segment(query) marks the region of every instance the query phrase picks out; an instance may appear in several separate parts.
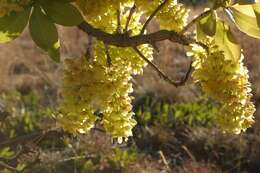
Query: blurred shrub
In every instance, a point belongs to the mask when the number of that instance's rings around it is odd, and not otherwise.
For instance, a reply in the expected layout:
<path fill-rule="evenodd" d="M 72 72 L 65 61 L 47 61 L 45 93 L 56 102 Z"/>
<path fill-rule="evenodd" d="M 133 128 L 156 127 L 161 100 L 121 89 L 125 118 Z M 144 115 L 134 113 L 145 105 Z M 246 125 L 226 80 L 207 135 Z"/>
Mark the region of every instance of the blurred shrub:
<path fill-rule="evenodd" d="M 7 141 L 14 138 L 33 133 L 40 130 L 42 126 L 42 119 L 47 118 L 45 117 L 50 117 L 52 108 L 48 106 L 42 106 L 41 102 L 41 98 L 37 92 L 33 91 L 24 95 L 17 91 L 12 91 L 0 94 L 0 102 L 4 111 L 9 114 L 0 122 L 0 141 L 2 142 Z M 24 156 L 23 152 L 30 149 L 26 149 L 20 145 L 16 146 L 6 147 L 0 148 L 0 160 L 7 162 L 15 168 L 17 172 L 21 172 L 26 166 L 26 163 L 19 156 Z M 0 167 L 0 172 L 6 170 Z M 32 160 L 32 158 L 29 159 Z"/>
<path fill-rule="evenodd" d="M 40 102 L 40 98 L 39 98 L 37 93 L 33 91 L 26 95 L 22 95 L 22 94 L 16 91 L 11 91 L 13 92 L 5 93 L 1 94 L 0 97 L 1 102 L 3 102 L 5 106 L 5 110 L 9 113 L 9 115 L 5 121 L 1 125 L 1 127 L 0 132 L 6 135 L 7 137 L 12 138 L 21 135 L 27 134 L 34 131 L 39 129 L 41 125 L 40 120 L 47 116 L 51 116 L 51 108 L 49 107 L 43 107 Z"/>
<path fill-rule="evenodd" d="M 115 148 L 114 150 L 114 154 L 109 156 L 109 160 L 110 164 L 114 166 L 114 167 L 118 167 L 122 169 L 122 168 L 126 168 L 137 159 L 137 151 L 135 149 L 131 148 L 126 150 L 118 148 Z"/>
<path fill-rule="evenodd" d="M 83 160 L 83 162 L 78 162 L 78 166 L 83 170 L 86 172 L 91 173 L 96 173 L 109 171 L 112 172 L 123 172 L 136 162 L 138 157 L 138 153 L 137 153 L 136 149 L 132 148 L 133 147 L 127 148 L 120 148 L 116 147 L 118 148 L 110 148 L 110 151 L 102 152 L 101 156 L 98 154 L 94 157 L 90 159 Z"/>
<path fill-rule="evenodd" d="M 212 105 L 211 103 L 204 101 L 193 103 L 177 103 L 173 104 L 166 101 L 154 98 L 154 97 L 148 96 L 141 98 L 135 106 L 136 117 L 140 125 L 145 126 L 149 126 L 153 125 L 160 126 L 167 126 L 174 127 L 182 125 L 187 125 L 191 127 L 194 126 L 204 126 L 211 127 L 214 123 L 214 118 L 217 112 L 217 108 Z"/>

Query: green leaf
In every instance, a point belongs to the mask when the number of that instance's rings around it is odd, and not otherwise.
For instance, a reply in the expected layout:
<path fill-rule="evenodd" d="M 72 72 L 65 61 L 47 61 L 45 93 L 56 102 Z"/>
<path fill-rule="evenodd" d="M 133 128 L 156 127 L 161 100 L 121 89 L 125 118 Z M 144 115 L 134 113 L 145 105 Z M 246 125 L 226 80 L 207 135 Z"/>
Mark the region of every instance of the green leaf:
<path fill-rule="evenodd" d="M 198 24 L 202 32 L 209 36 L 214 36 L 216 32 L 216 16 L 214 11 L 211 11 L 208 15 L 201 19 Z"/>
<path fill-rule="evenodd" d="M 252 5 L 252 6 L 254 10 L 257 21 L 258 26 L 260 26 L 260 3 L 259 3 Z"/>
<path fill-rule="evenodd" d="M 260 29 L 258 26 L 257 20 L 255 16 L 254 11 L 251 5 L 250 4 L 251 8 L 250 9 L 249 5 L 241 5 L 242 6 L 231 7 L 231 12 L 235 23 L 240 30 L 248 35 L 256 38 L 260 38 Z"/>
<path fill-rule="evenodd" d="M 240 58 L 241 54 L 241 47 L 240 45 L 231 31 L 229 26 L 222 21 L 218 21 L 217 24 L 217 29 L 216 33 L 214 37 L 216 43 L 219 47 L 222 51 L 223 49 L 226 58 L 232 60 L 236 60 Z"/>
<path fill-rule="evenodd" d="M 248 16 L 255 17 L 254 9 L 253 9 L 252 5 L 236 5 L 232 6 L 232 9 L 235 9 L 240 12 Z"/>
<path fill-rule="evenodd" d="M 63 3 L 59 1 L 50 0 L 46 0 L 42 2 L 42 6 L 46 13 L 55 23 L 65 26 L 73 26 L 78 25 L 83 22 L 83 18 L 77 8 L 72 5 L 73 4 L 67 3 Z"/>
<path fill-rule="evenodd" d="M 224 38 L 225 40 L 225 42 L 231 57 L 235 59 L 239 59 L 241 56 L 241 46 L 237 39 L 236 38 L 233 34 L 230 28 L 229 26 L 229 28 L 226 32 L 226 34 Z"/>
<path fill-rule="evenodd" d="M 8 15 L 4 16 L 0 18 L 0 43 L 5 43 L 10 41 L 16 38 L 22 33 L 28 22 L 31 9 L 31 6 L 30 8 L 26 8 L 24 11 L 18 12 L 12 12 Z"/>
<path fill-rule="evenodd" d="M 215 32 L 212 38 L 214 38 L 215 42 L 224 53 L 226 58 L 228 59 L 235 60 L 240 58 L 241 54 L 241 46 L 233 35 L 231 31 L 229 26 L 222 21 L 216 21 L 215 19 Z M 209 37 L 209 33 L 206 33 L 205 30 L 208 27 L 204 27 L 204 30 L 202 25 L 199 23 L 197 23 L 197 27 L 196 29 L 197 35 L 197 39 L 201 41 L 202 41 L 207 38 L 208 35 Z"/>
<path fill-rule="evenodd" d="M 48 52 L 49 55 L 54 61 L 59 62 L 60 58 L 60 46 L 58 37 L 58 33 L 56 27 L 48 17 L 44 14 L 42 10 L 39 6 L 35 6 L 30 20 L 29 27 L 32 39 L 33 39 L 37 46 Z"/>
<path fill-rule="evenodd" d="M 203 31 L 200 24 L 198 23 L 200 22 L 197 22 L 196 27 L 196 34 L 197 40 L 198 40 L 202 41 L 207 38 L 207 36 Z"/>

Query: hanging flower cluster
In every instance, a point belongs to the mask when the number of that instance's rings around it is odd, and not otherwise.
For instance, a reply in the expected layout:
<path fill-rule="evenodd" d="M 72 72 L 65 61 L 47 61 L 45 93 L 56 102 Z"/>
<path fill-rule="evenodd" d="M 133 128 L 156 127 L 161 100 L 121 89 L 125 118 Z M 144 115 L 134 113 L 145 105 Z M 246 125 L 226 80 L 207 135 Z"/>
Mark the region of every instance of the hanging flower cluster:
<path fill-rule="evenodd" d="M 193 68 L 194 67 L 193 77 L 196 82 L 200 82 L 201 86 L 205 93 L 220 103 L 219 114 L 217 118 L 217 122 L 225 131 L 235 133 L 239 133 L 244 130 L 251 126 L 254 121 L 253 118 L 253 113 L 255 112 L 255 108 L 252 102 L 250 101 L 252 96 L 251 91 L 249 80 L 248 72 L 247 68 L 243 65 L 243 54 L 239 59 L 235 60 L 227 59 L 222 51 L 212 42 L 208 42 L 209 52 L 202 48 L 197 45 L 192 45 L 191 49 L 188 53 L 188 56 L 194 56 Z"/>
<path fill-rule="evenodd" d="M 132 134 L 132 128 L 137 124 L 133 117 L 132 107 L 131 103 L 132 99 L 130 95 L 133 90 L 131 82 L 132 75 L 141 74 L 143 70 L 143 67 L 147 65 L 145 61 L 139 57 L 133 48 L 120 48 L 112 46 L 107 47 L 109 50 L 109 57 L 108 56 L 105 44 L 99 41 L 96 41 L 93 50 L 93 57 L 88 57 L 92 61 L 88 61 L 85 57 L 73 59 L 68 59 L 65 61 L 65 65 L 63 89 L 63 101 L 60 106 L 60 113 L 57 117 L 59 123 L 64 129 L 74 133 L 78 132 L 85 133 L 95 126 L 96 121 L 99 120 L 105 130 L 111 134 L 113 138 L 117 138 L 120 143 Z M 140 22 L 140 14 L 136 13 L 132 18 L 129 24 L 130 34 L 134 34 L 140 31 L 142 26 Z M 108 24 L 103 25 L 105 30 L 108 32 L 116 31 L 117 27 L 115 13 L 111 13 L 106 22 L 115 24 L 109 26 L 114 28 L 105 28 Z M 153 49 L 147 45 L 143 45 L 138 47 L 141 52 L 151 60 L 153 53 Z M 121 12 L 122 26 L 126 25 L 127 16 L 130 14 L 126 12 Z M 110 58 L 109 60 L 111 64 L 108 66 L 108 58 Z M 97 112 L 102 116 L 96 116 Z M 95 19 L 91 21 L 95 23 Z"/>

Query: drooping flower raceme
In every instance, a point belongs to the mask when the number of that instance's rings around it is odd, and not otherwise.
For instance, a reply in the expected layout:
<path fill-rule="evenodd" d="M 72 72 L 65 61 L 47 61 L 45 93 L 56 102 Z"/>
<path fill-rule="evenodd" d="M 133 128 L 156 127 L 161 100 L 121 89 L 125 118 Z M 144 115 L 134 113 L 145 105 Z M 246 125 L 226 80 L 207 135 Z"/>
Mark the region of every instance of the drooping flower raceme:
<path fill-rule="evenodd" d="M 108 57 L 104 43 L 96 40 L 93 50 L 93 57 L 88 57 L 92 61 L 88 61 L 85 57 L 73 59 L 69 59 L 65 61 L 65 66 L 63 88 L 63 100 L 60 106 L 60 114 L 57 116 L 58 122 L 64 129 L 73 133 L 80 132 L 84 133 L 93 128 L 97 120 L 99 120 L 103 126 L 105 130 L 111 134 L 113 138 L 117 138 L 119 142 L 125 140 L 132 135 L 132 128 L 136 125 L 136 121 L 133 118 L 132 106 L 131 104 L 132 98 L 129 94 L 133 91 L 131 81 L 132 75 L 141 74 L 144 66 L 147 65 L 145 61 L 138 56 L 133 48 L 120 48 L 112 46 L 108 46 L 111 64 L 112 65 L 107 64 Z M 140 22 L 140 14 L 137 13 L 133 15 L 129 28 L 133 35 L 140 31 L 142 26 Z M 112 25 L 108 29 L 105 25 L 96 23 L 100 27 L 109 32 L 116 31 L 117 27 L 116 22 L 117 18 L 115 13 L 110 13 L 107 22 Z M 149 45 L 143 45 L 138 47 L 148 59 L 152 60 L 153 50 Z M 127 16 L 130 15 L 126 12 L 122 12 L 121 17 L 122 26 L 126 24 Z M 97 112 L 103 115 L 99 116 L 96 115 Z M 92 22 L 95 23 L 93 18 Z"/>
<path fill-rule="evenodd" d="M 249 80 L 248 72 L 247 68 L 243 65 L 243 55 L 241 55 L 240 59 L 235 60 L 227 59 L 222 51 L 212 42 L 206 44 L 209 46 L 209 52 L 207 53 L 205 49 L 196 45 L 192 45 L 191 49 L 188 53 L 189 56 L 193 56 L 194 60 L 193 65 L 194 68 L 193 77 L 196 82 L 200 82 L 202 88 L 206 94 L 216 100 L 220 103 L 219 112 L 217 119 L 218 124 L 222 127 L 224 131 L 229 132 L 235 133 L 239 133 L 244 130 L 251 126 L 254 121 L 253 118 L 253 113 L 255 112 L 255 108 L 252 102 L 250 101 L 252 96 L 251 91 Z"/>

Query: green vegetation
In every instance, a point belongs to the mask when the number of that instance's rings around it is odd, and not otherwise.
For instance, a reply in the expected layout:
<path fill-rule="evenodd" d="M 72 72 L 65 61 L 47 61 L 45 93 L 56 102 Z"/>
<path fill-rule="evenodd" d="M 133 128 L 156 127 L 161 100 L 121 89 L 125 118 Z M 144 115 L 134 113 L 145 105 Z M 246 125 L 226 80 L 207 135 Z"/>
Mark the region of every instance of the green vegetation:
<path fill-rule="evenodd" d="M 173 127 L 178 126 L 185 124 L 191 127 L 194 126 L 199 126 L 199 125 L 207 127 L 213 126 L 215 123 L 215 119 L 218 109 L 211 104 L 204 101 L 193 103 L 178 103 L 172 104 L 166 101 L 154 99 L 153 97 L 144 97 L 139 100 L 142 104 L 135 106 L 136 112 L 136 116 L 139 123 L 144 126 L 150 125 L 167 126 Z"/>

